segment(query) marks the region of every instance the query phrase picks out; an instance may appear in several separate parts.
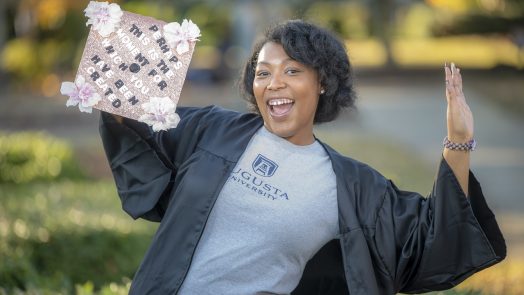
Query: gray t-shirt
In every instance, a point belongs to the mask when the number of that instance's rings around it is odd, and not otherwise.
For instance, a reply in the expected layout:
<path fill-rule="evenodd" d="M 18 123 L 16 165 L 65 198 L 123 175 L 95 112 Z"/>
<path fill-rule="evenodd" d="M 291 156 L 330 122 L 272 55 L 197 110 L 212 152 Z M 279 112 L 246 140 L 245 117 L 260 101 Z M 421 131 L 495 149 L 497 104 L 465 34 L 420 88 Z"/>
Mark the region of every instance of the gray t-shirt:
<path fill-rule="evenodd" d="M 323 245 L 336 237 L 339 232 L 336 181 L 329 156 L 317 141 L 307 146 L 297 146 L 269 132 L 266 128 L 262 127 L 254 136 L 223 188 L 211 212 L 203 233 L 195 252 L 188 274 L 180 290 L 180 294 L 197 294 L 201 295 L 214 294 L 288 294 L 297 286 L 307 262 Z"/>

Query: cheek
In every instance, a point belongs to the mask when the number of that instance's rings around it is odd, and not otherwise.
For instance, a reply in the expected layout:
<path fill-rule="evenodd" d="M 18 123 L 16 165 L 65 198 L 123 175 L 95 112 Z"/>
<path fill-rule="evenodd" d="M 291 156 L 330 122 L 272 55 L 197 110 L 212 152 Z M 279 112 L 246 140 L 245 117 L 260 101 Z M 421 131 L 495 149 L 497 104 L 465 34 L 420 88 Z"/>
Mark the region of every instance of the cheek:
<path fill-rule="evenodd" d="M 264 90 L 266 82 L 265 83 L 264 79 L 259 79 L 255 78 L 253 81 L 253 92 L 260 92 Z"/>
<path fill-rule="evenodd" d="M 260 104 L 262 103 L 263 97 L 263 91 L 264 87 L 259 83 L 255 81 L 254 80 L 253 87 L 253 93 L 255 97 L 256 101 L 256 102 L 260 109 Z"/>
<path fill-rule="evenodd" d="M 314 117 L 317 109 L 318 107 L 319 97 L 315 95 L 312 95 L 312 90 L 309 90 L 307 98 L 308 96 L 307 102 L 305 108 L 305 112 Z"/>
<path fill-rule="evenodd" d="M 260 84 L 255 80 L 253 83 L 252 90 L 254 95 L 257 96 L 258 96 L 258 93 L 260 88 Z"/>

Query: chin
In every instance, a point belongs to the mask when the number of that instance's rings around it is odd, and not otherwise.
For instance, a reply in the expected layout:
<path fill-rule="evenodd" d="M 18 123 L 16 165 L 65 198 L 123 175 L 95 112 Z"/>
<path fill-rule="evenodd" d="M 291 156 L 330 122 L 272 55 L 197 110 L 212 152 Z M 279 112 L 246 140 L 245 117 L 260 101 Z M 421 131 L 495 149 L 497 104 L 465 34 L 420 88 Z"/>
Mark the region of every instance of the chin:
<path fill-rule="evenodd" d="M 280 137 L 284 138 L 288 138 L 292 136 L 293 136 L 293 132 L 284 128 L 275 127 L 269 126 L 266 125 L 266 128 L 272 133 Z"/>

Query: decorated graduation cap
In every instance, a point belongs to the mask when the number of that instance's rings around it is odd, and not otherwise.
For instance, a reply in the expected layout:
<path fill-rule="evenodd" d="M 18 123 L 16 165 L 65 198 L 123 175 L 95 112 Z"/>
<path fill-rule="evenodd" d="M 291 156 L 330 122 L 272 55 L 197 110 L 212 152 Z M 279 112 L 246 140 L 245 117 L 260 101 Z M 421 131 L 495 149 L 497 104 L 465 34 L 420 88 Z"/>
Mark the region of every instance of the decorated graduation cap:
<path fill-rule="evenodd" d="M 123 11 L 118 4 L 112 3 L 91 1 L 84 11 L 88 20 L 86 25 L 92 25 L 74 82 L 62 82 L 61 94 L 69 96 L 66 106 L 78 106 L 80 111 L 91 113 L 93 108 L 144 122 L 151 126 L 154 131 L 165 130 L 176 127 L 180 119 L 175 111 L 193 52 L 195 44 L 200 36 L 199 27 L 185 18 L 181 24 L 176 22 L 168 23 L 149 17 Z"/>

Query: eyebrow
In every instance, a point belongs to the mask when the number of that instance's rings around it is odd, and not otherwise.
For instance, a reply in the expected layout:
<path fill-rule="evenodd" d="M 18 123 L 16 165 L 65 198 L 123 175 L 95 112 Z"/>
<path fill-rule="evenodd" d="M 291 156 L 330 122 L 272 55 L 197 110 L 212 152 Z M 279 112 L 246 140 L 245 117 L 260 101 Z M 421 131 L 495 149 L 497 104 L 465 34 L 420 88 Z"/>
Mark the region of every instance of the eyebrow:
<path fill-rule="evenodd" d="M 286 63 L 290 61 L 294 62 L 298 62 L 297 61 L 289 57 L 285 59 L 280 63 Z M 256 65 L 261 64 L 267 65 L 271 65 L 272 64 L 266 61 L 258 61 Z"/>

